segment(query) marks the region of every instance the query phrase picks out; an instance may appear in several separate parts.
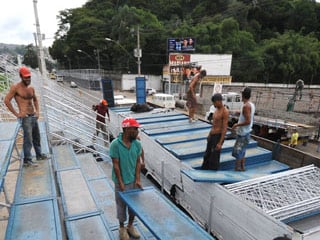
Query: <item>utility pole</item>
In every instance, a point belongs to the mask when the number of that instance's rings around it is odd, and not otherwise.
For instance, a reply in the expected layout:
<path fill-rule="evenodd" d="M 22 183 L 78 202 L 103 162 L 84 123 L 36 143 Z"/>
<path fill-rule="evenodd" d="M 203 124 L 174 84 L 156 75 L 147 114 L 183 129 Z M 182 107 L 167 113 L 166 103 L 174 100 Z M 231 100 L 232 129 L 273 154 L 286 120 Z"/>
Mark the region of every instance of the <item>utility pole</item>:
<path fill-rule="evenodd" d="M 141 74 L 141 59 L 140 59 L 142 54 L 140 53 L 142 52 L 140 48 L 140 35 L 139 26 L 138 24 L 137 31 L 137 40 L 138 56 L 138 76 L 142 75 Z"/>
<path fill-rule="evenodd" d="M 46 67 L 44 56 L 44 54 L 42 42 L 42 36 L 41 34 L 39 21 L 37 7 L 37 0 L 33 0 L 34 6 L 34 10 L 36 25 L 37 38 L 39 49 L 40 60 L 40 64 L 39 68 L 42 75 L 44 78 L 47 74 Z"/>
<path fill-rule="evenodd" d="M 138 61 L 137 59 L 138 71 L 138 76 L 142 75 L 141 74 L 141 64 L 142 50 L 140 48 L 140 37 L 139 24 L 137 27 L 137 49 L 136 47 L 134 54 L 136 58 L 137 56 Z"/>
<path fill-rule="evenodd" d="M 40 53 L 38 45 L 37 34 L 35 33 L 33 33 L 35 42 L 35 45 L 37 53 L 37 60 L 39 68 L 40 69 L 41 64 L 40 57 Z"/>
<path fill-rule="evenodd" d="M 96 49 L 97 59 L 98 65 L 98 69 L 100 73 L 101 68 L 100 59 L 100 50 L 98 49 Z"/>

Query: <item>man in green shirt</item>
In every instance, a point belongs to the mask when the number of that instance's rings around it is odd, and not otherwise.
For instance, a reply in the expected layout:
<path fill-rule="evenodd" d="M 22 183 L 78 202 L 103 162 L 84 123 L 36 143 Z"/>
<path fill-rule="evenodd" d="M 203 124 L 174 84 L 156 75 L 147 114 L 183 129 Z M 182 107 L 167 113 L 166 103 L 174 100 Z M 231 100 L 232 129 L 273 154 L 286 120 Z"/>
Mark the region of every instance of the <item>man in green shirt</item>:
<path fill-rule="evenodd" d="M 117 208 L 117 217 L 118 217 L 120 226 L 119 231 L 120 240 L 130 240 L 129 235 L 134 238 L 140 238 L 140 235 L 133 225 L 135 215 L 129 208 L 128 211 L 129 217 L 128 226 L 124 228 L 124 223 L 126 220 L 127 205 L 122 200 L 119 195 L 119 191 L 121 192 L 127 190 L 138 188 L 142 188 L 140 180 L 140 171 L 141 169 L 140 156 L 142 152 L 142 147 L 140 141 L 136 140 L 139 132 L 138 129 L 141 125 L 133 118 L 125 118 L 122 122 L 123 133 L 120 133 L 118 137 L 111 142 L 110 147 L 110 156 L 112 159 L 113 166 L 112 173 L 112 179 L 115 185 L 115 197 Z"/>

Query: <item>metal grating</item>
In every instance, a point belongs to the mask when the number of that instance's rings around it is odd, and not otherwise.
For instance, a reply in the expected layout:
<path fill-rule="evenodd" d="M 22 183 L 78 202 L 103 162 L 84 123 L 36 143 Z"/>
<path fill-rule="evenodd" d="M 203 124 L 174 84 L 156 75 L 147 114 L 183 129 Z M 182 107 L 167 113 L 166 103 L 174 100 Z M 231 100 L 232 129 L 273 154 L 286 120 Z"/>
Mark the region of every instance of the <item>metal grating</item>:
<path fill-rule="evenodd" d="M 225 185 L 227 189 L 241 198 L 252 203 L 256 206 L 263 210 L 263 211 L 281 221 L 288 221 L 320 212 L 320 169 L 312 165 L 302 168 L 296 169 L 273 175 L 233 184 Z"/>

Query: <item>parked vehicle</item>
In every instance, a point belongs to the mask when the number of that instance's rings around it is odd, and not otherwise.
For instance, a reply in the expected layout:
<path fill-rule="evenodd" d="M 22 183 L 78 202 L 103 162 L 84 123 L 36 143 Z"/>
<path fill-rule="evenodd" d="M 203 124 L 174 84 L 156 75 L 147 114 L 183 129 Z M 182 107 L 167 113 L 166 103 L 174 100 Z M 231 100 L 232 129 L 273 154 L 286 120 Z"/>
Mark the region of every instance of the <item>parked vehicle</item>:
<path fill-rule="evenodd" d="M 173 95 L 169 94 L 159 93 L 157 93 L 152 96 L 151 103 L 155 105 L 160 107 L 174 109 L 175 107 L 175 100 Z"/>
<path fill-rule="evenodd" d="M 56 81 L 59 82 L 63 83 L 64 79 L 62 75 L 56 75 Z"/>
<path fill-rule="evenodd" d="M 225 94 L 222 94 L 223 99 L 223 103 L 226 108 L 231 111 L 240 111 L 240 109 L 243 103 L 242 103 L 241 99 L 241 95 L 239 93 L 233 92 L 229 92 Z"/>
<path fill-rule="evenodd" d="M 241 96 L 239 93 L 233 92 L 227 92 L 229 93 L 222 94 L 223 101 L 223 105 L 230 111 L 240 111 L 242 105 Z M 210 111 L 206 112 L 205 119 L 211 122 L 212 118 L 212 114 L 214 113 L 215 109 L 216 108 L 212 105 L 209 110 Z"/>
<path fill-rule="evenodd" d="M 148 95 L 152 95 L 157 93 L 155 89 L 153 88 L 147 88 L 146 91 L 147 96 Z"/>
<path fill-rule="evenodd" d="M 52 72 L 50 73 L 49 74 L 49 78 L 53 80 L 57 79 L 56 78 L 56 74 Z"/>
<path fill-rule="evenodd" d="M 72 81 L 70 83 L 70 87 L 73 88 L 77 88 L 78 87 L 76 83 Z"/>

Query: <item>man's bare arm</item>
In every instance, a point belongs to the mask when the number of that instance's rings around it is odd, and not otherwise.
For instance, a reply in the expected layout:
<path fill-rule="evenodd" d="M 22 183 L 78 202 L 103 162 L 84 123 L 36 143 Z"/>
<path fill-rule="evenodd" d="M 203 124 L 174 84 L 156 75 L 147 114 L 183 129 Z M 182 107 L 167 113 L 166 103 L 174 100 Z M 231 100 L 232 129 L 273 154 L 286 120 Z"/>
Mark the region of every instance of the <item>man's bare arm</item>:
<path fill-rule="evenodd" d="M 136 165 L 135 174 L 136 174 L 135 183 L 137 187 L 142 188 L 140 176 L 141 166 L 140 160 L 140 156 L 139 156 L 136 161 Z"/>
<path fill-rule="evenodd" d="M 12 112 L 16 117 L 20 117 L 19 114 L 14 108 L 11 102 L 11 101 L 14 97 L 16 94 L 16 86 L 14 85 L 12 85 L 8 93 L 5 97 L 4 102 L 7 107 L 11 113 Z"/>
<path fill-rule="evenodd" d="M 120 167 L 119 163 L 119 159 L 117 158 L 112 158 L 113 168 L 114 166 L 114 171 L 119 183 L 121 191 L 124 191 L 125 189 L 125 187 L 122 179 Z"/>
<path fill-rule="evenodd" d="M 38 99 L 36 95 L 34 88 L 33 90 L 34 94 L 33 101 L 35 109 L 36 113 L 35 111 L 37 117 L 38 119 L 40 115 L 40 111 Z"/>

